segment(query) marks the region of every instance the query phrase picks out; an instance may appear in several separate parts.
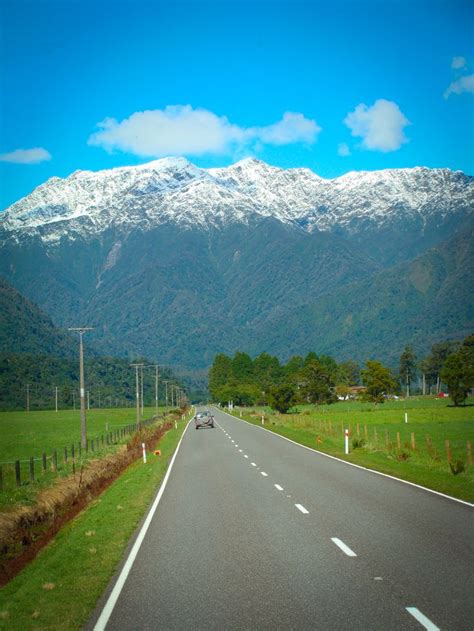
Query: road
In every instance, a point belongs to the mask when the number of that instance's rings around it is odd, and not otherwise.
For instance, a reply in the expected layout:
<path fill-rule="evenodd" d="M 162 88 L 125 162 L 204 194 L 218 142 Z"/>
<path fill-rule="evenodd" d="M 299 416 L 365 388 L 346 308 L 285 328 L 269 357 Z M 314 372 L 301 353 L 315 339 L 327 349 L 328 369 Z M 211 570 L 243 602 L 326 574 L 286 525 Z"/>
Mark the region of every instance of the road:
<path fill-rule="evenodd" d="M 474 630 L 473 508 L 429 492 L 328 458 L 216 410 L 217 428 L 195 430 L 191 423 L 184 436 L 162 496 L 117 600 L 94 628 L 111 630 L 202 629 L 211 630 L 251 629 L 400 630 L 418 629 Z M 89 627 L 93 628 L 115 583 L 115 578 L 102 600 Z"/>

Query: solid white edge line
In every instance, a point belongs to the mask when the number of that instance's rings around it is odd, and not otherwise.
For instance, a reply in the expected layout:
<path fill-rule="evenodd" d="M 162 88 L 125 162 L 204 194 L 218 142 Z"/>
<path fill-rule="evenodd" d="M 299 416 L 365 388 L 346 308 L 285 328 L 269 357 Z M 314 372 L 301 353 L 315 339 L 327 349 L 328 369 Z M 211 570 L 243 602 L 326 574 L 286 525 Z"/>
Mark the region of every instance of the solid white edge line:
<path fill-rule="evenodd" d="M 274 484 L 274 486 L 278 491 L 282 491 L 284 490 L 283 487 L 282 487 L 278 484 Z"/>
<path fill-rule="evenodd" d="M 346 545 L 343 541 L 335 537 L 330 539 L 348 556 L 351 557 L 357 557 L 357 554 Z"/>
<path fill-rule="evenodd" d="M 94 627 L 94 631 L 104 631 L 111 615 L 132 567 L 150 524 L 158 506 L 167 484 L 171 471 L 182 441 L 191 422 L 191 418 L 186 427 L 179 441 L 157 495 L 151 507 L 144 523 L 141 529 L 108 599 Z"/>
<path fill-rule="evenodd" d="M 299 510 L 304 514 L 309 514 L 309 512 L 303 505 L 299 504 L 295 504 L 295 507 Z"/>
<path fill-rule="evenodd" d="M 440 629 L 415 607 L 406 607 L 406 610 L 428 631 L 440 631 Z"/>
<path fill-rule="evenodd" d="M 219 411 L 229 416 L 237 421 L 242 421 L 253 427 L 264 431 L 272 435 L 287 441 L 314 453 L 337 461 L 347 465 L 381 476 L 391 479 L 404 484 L 409 485 L 414 487 L 445 498 L 468 506 L 474 509 L 474 504 L 434 490 L 401 478 L 372 469 L 350 462 L 299 443 L 265 428 L 254 424 L 229 414 L 218 408 Z"/>

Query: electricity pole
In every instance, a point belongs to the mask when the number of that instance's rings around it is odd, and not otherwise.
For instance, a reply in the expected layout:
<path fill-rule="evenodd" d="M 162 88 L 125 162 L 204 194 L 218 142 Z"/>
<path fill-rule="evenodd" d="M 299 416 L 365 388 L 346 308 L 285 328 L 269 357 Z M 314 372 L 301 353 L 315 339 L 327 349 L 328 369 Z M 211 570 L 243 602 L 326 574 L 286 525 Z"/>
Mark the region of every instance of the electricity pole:
<path fill-rule="evenodd" d="M 168 407 L 168 383 L 170 383 L 166 380 L 164 380 L 165 386 L 165 397 L 166 407 Z"/>
<path fill-rule="evenodd" d="M 140 403 L 140 396 L 139 373 L 139 368 L 143 366 L 143 364 L 131 364 L 131 366 L 135 368 L 136 374 L 136 420 L 137 426 L 140 422 L 140 412 L 141 408 Z"/>
<path fill-rule="evenodd" d="M 84 374 L 83 344 L 83 334 L 88 331 L 92 330 L 92 327 L 71 327 L 67 330 L 78 332 L 80 339 L 80 347 L 79 351 L 80 359 L 80 393 L 81 415 L 81 447 L 86 450 L 87 447 L 87 427 L 86 414 L 85 397 Z"/>
<path fill-rule="evenodd" d="M 140 368 L 141 378 L 141 413 L 143 417 L 144 411 L 144 380 L 143 369 L 144 365 L 142 364 Z"/>

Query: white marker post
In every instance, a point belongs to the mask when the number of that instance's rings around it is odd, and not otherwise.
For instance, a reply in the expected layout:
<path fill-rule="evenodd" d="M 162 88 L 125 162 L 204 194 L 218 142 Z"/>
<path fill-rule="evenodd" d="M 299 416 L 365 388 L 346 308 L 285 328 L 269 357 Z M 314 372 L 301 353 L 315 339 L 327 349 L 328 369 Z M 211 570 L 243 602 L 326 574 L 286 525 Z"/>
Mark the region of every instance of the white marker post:
<path fill-rule="evenodd" d="M 349 430 L 346 428 L 344 431 L 344 443 L 345 453 L 346 455 L 349 454 Z"/>
<path fill-rule="evenodd" d="M 146 448 L 145 443 L 142 443 L 143 459 L 143 461 L 146 465 L 147 461 L 146 452 Z"/>
<path fill-rule="evenodd" d="M 262 415 L 261 420 L 261 424 L 264 425 L 264 415 Z"/>
<path fill-rule="evenodd" d="M 408 414 L 409 413 L 405 412 L 405 423 L 408 423 Z"/>

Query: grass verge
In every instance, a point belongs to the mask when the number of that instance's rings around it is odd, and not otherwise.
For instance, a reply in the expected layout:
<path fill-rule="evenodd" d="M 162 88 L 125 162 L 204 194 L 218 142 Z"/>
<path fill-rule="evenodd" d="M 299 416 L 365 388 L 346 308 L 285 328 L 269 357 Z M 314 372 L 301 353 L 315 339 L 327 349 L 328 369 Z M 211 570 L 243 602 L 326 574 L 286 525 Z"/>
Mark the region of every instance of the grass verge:
<path fill-rule="evenodd" d="M 155 494 L 188 420 L 178 422 L 178 429 L 169 430 L 159 443 L 161 458 L 149 453 L 147 466 L 140 461 L 132 465 L 107 490 L 76 518 L 63 528 L 56 537 L 27 568 L 0 590 L 0 630 L 51 629 L 73 630 L 82 628 L 87 620 L 117 567 L 130 538 Z"/>

